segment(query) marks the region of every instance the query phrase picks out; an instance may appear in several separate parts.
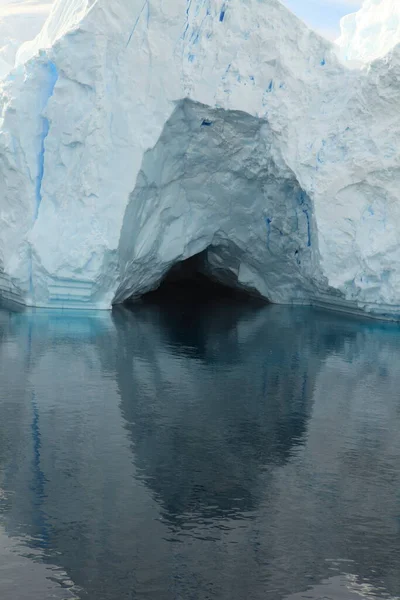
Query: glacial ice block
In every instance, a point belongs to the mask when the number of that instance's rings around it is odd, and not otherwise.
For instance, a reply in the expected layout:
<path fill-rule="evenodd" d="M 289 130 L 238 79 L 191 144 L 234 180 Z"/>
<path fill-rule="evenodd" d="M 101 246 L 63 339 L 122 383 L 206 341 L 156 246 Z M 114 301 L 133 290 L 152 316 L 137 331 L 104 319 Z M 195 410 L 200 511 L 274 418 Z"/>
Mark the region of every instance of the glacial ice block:
<path fill-rule="evenodd" d="M 396 317 L 400 314 L 398 142 L 399 49 L 365 69 L 350 69 L 338 59 L 335 46 L 309 29 L 277 0 L 95 0 L 58 0 L 39 36 L 19 53 L 17 68 L 2 85 L 0 143 L 0 275 L 21 302 L 35 307 L 105 308 L 156 288 L 174 264 L 204 252 L 205 268 L 209 275 L 277 303 L 317 304 Z"/>
<path fill-rule="evenodd" d="M 358 61 L 362 63 L 368 63 L 376 59 L 384 57 L 400 42 L 400 3 L 396 0 L 365 0 L 361 8 L 358 12 L 347 15 L 341 21 L 341 35 L 336 42 L 340 49 L 339 54 L 344 61 Z"/>

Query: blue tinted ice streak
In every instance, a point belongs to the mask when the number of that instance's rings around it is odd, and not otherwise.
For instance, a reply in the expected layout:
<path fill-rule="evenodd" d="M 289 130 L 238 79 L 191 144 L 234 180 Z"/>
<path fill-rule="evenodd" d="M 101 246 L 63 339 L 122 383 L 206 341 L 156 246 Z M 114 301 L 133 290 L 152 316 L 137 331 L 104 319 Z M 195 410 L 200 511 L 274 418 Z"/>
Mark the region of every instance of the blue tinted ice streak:
<path fill-rule="evenodd" d="M 222 22 L 224 21 L 225 16 L 227 8 L 227 4 L 225 1 L 222 6 L 219 17 L 219 21 Z"/>
<path fill-rule="evenodd" d="M 271 227 L 272 219 L 265 217 L 265 220 L 267 228 L 267 247 L 269 250 L 270 246 L 270 241 Z"/>
<path fill-rule="evenodd" d="M 148 3 L 148 0 L 146 0 L 144 3 L 140 12 L 130 33 L 126 46 L 127 47 L 128 47 L 130 43 L 136 29 L 138 25 L 141 15 L 142 15 L 145 8 Z"/>
<path fill-rule="evenodd" d="M 307 246 L 310 247 L 311 247 L 311 227 L 310 218 L 309 214 L 308 209 L 303 209 L 303 213 L 305 214 L 307 222 L 308 238 Z"/>
<path fill-rule="evenodd" d="M 305 195 L 303 191 L 300 191 L 297 196 L 297 201 L 299 205 L 304 205 L 305 201 Z"/>
<path fill-rule="evenodd" d="M 35 205 L 34 220 L 36 221 L 38 217 L 42 196 L 41 190 L 44 173 L 45 155 L 45 142 L 49 132 L 50 126 L 48 118 L 44 116 L 41 116 L 41 124 L 42 130 L 40 136 L 40 147 L 38 157 L 38 168 L 35 189 L 36 207 Z M 46 109 L 48 102 L 53 95 L 55 86 L 58 79 L 58 71 L 56 65 L 52 62 L 50 60 L 46 67 L 48 70 L 49 77 L 47 90 L 45 90 L 45 96 L 42 110 Z"/>
<path fill-rule="evenodd" d="M 191 37 L 190 42 L 193 44 L 197 44 L 199 40 L 200 34 L 200 32 L 198 31 L 193 31 Z"/>
<path fill-rule="evenodd" d="M 38 158 L 38 173 L 36 179 L 35 194 L 36 202 L 34 217 L 35 222 L 38 217 L 42 196 L 41 192 L 42 184 L 44 173 L 45 149 L 45 141 L 48 135 L 49 131 L 49 122 L 46 117 L 42 117 L 42 124 L 41 141 L 40 150 Z"/>

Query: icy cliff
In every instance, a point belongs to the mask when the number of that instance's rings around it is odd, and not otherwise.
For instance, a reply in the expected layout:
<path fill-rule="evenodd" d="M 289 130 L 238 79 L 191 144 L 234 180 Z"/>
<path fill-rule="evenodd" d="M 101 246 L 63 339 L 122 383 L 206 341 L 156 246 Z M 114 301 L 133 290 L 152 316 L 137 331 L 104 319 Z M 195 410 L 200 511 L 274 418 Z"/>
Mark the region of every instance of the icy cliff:
<path fill-rule="evenodd" d="M 50 11 L 52 0 L 0 0 L 0 79 L 4 78 L 14 67 L 17 52 L 20 46 L 28 40 L 32 40 L 40 31 Z"/>
<path fill-rule="evenodd" d="M 370 62 L 387 54 L 394 46 L 400 42 L 400 3 L 396 0 L 366 0 L 358 12 L 345 16 L 341 21 L 341 35 L 337 42 L 340 48 L 340 56 L 347 61 L 353 61 Z"/>
<path fill-rule="evenodd" d="M 395 49 L 389 61 L 376 62 L 367 70 L 348 70 L 338 59 L 333 45 L 310 30 L 276 0 L 58 0 L 40 35 L 19 51 L 19 65 L 3 84 L 1 98 L 0 171 L 0 287 L 4 294 L 32 306 L 105 308 L 155 288 L 173 265 L 198 253 L 204 253 L 206 274 L 279 303 L 318 303 L 351 310 L 359 309 L 395 317 L 400 316 L 400 206 L 398 195 L 400 164 L 397 148 L 400 50 Z"/>

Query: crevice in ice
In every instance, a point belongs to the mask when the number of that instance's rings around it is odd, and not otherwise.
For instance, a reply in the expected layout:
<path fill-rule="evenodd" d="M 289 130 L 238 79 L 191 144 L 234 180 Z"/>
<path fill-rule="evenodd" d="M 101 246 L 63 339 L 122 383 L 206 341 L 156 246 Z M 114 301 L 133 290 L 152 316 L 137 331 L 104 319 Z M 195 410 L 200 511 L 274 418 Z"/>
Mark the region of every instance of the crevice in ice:
<path fill-rule="evenodd" d="M 148 0 L 145 0 L 145 1 L 141 9 L 137 18 L 131 31 L 127 42 L 126 45 L 126 47 L 128 47 L 131 41 L 135 31 L 139 23 L 141 17 L 146 7 L 147 5 L 148 7 Z"/>
<path fill-rule="evenodd" d="M 318 242 L 315 230 L 312 202 L 277 152 L 272 130 L 267 122 L 242 112 L 216 109 L 185 99 L 179 102 L 156 145 L 146 153 L 124 217 L 119 246 L 119 262 L 120 282 L 113 303 L 120 303 L 132 298 L 136 299 L 157 288 L 174 266 L 200 254 L 206 260 L 206 275 L 213 280 L 278 303 L 307 303 L 313 297 L 320 276 Z"/>
<path fill-rule="evenodd" d="M 42 200 L 42 188 L 45 166 L 45 145 L 50 129 L 50 122 L 45 113 L 50 99 L 53 96 L 55 87 L 59 76 L 57 66 L 50 60 L 43 64 L 43 83 L 42 92 L 39 98 L 39 128 L 40 128 L 38 149 L 37 162 L 37 173 L 35 183 L 35 205 L 33 215 L 33 221 L 35 224 L 39 216 L 40 207 Z M 29 293 L 31 297 L 31 302 L 33 302 L 34 292 L 33 269 L 33 252 L 32 247 L 28 247 L 28 258 L 28 273 Z"/>
<path fill-rule="evenodd" d="M 45 155 L 45 142 L 50 130 L 50 123 L 48 118 L 43 113 L 46 109 L 48 103 L 54 92 L 55 86 L 58 80 L 58 71 L 56 66 L 51 60 L 45 66 L 47 73 L 47 85 L 43 91 L 43 95 L 40 118 L 41 124 L 40 143 L 38 157 L 38 166 L 35 189 L 35 194 L 36 202 L 34 216 L 34 221 L 37 220 L 42 199 L 42 184 L 44 175 Z"/>

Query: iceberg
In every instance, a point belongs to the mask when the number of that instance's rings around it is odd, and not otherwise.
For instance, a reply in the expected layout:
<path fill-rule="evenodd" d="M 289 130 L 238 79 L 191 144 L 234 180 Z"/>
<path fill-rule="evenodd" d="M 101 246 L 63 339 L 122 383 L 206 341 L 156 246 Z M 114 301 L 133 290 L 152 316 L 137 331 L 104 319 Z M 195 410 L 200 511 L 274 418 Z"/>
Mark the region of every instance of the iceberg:
<path fill-rule="evenodd" d="M 52 0 L 31 0 L 27 2 L 24 0 L 3 0 L 0 4 L 0 38 L 1 42 L 0 53 L 0 79 L 3 79 L 13 68 L 15 63 L 16 55 L 20 46 L 27 41 L 33 39 L 40 31 L 50 11 Z"/>
<path fill-rule="evenodd" d="M 400 315 L 400 230 L 398 116 L 400 49 L 362 69 L 349 68 L 337 55 L 337 47 L 312 31 L 276 0 L 57 0 L 39 36 L 19 48 L 14 71 L 0 84 L 0 294 L 37 307 L 106 309 L 157 288 L 173 266 L 199 254 L 204 274 L 275 303 L 321 305 L 347 311 L 359 311 L 395 319 Z"/>
<path fill-rule="evenodd" d="M 340 48 L 339 55 L 344 61 L 357 61 L 361 63 L 367 63 L 384 56 L 400 42 L 400 3 L 396 0 L 366 0 L 358 12 L 347 15 L 341 21 L 341 35 L 336 42 Z"/>

